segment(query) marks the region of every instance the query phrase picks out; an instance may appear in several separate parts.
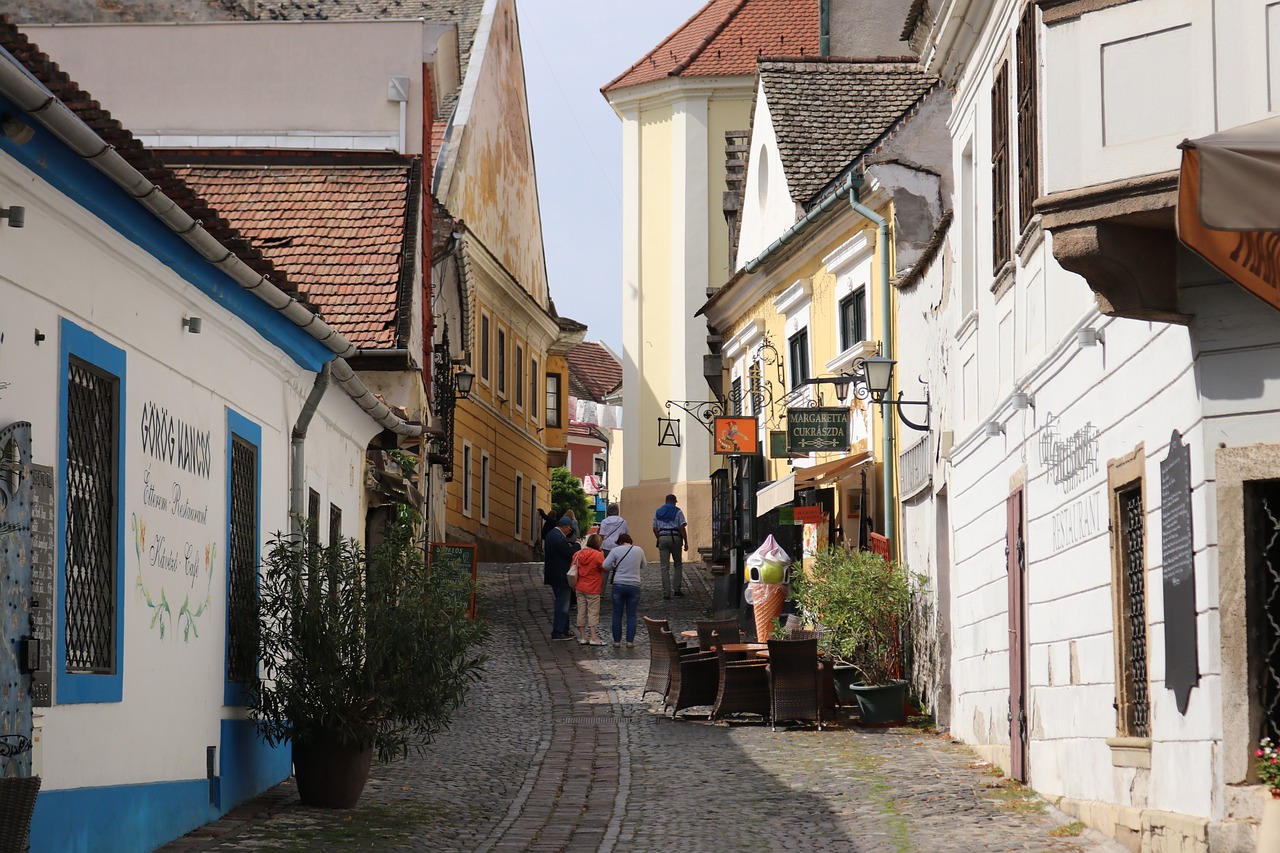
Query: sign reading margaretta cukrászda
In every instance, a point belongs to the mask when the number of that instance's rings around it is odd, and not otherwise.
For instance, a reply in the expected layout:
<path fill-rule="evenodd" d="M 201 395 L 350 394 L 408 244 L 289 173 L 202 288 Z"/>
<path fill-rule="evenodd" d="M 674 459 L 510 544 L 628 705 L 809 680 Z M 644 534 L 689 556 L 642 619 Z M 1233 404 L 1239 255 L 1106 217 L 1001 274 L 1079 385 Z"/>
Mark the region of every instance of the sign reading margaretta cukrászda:
<path fill-rule="evenodd" d="M 815 452 L 846 451 L 850 450 L 849 410 L 845 408 L 787 408 L 787 453 L 805 454 Z"/>

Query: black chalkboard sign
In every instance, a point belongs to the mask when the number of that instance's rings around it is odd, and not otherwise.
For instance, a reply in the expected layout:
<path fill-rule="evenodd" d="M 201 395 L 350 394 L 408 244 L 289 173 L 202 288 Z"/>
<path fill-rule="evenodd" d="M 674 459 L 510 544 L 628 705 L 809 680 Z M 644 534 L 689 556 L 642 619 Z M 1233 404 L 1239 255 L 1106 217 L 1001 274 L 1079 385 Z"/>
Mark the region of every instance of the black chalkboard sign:
<path fill-rule="evenodd" d="M 1172 432 L 1168 457 L 1160 462 L 1162 555 L 1166 681 L 1166 687 L 1174 691 L 1179 712 L 1186 715 L 1191 688 L 1198 684 L 1197 635 L 1195 593 L 1194 555 L 1192 531 L 1192 504 L 1190 482 L 1190 448 L 1183 444 L 1179 431 Z"/>
<path fill-rule="evenodd" d="M 470 618 L 475 619 L 475 591 L 477 576 L 477 556 L 475 544 L 450 543 L 431 543 L 430 564 L 433 569 L 448 568 L 469 575 L 471 582 L 471 589 L 468 613 Z"/>

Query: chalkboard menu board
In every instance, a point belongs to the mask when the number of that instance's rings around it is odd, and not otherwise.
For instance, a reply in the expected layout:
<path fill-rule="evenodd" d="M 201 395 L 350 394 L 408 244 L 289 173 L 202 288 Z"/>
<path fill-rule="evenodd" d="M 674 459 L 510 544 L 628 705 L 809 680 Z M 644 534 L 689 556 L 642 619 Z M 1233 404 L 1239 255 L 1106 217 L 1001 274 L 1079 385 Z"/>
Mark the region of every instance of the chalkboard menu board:
<path fill-rule="evenodd" d="M 54 569 L 56 532 L 56 508 L 53 470 L 50 466 L 32 465 L 30 469 L 32 481 L 32 518 L 31 541 L 32 577 L 30 618 L 32 634 L 39 642 L 39 667 L 32 675 L 32 704 L 37 707 L 48 707 L 51 703 L 51 667 L 53 652 Z"/>
<path fill-rule="evenodd" d="M 1197 637 L 1191 491 L 1190 486 L 1190 447 L 1183 445 L 1179 431 L 1172 432 L 1168 457 L 1160 462 L 1162 552 L 1166 675 L 1166 687 L 1174 691 L 1180 713 L 1186 714 L 1191 688 L 1198 683 Z"/>
<path fill-rule="evenodd" d="M 471 578 L 471 592 L 468 612 L 471 619 L 475 619 L 475 590 L 477 575 L 477 563 L 476 546 L 472 544 L 450 543 L 431 543 L 430 562 L 433 569 L 450 568 Z"/>

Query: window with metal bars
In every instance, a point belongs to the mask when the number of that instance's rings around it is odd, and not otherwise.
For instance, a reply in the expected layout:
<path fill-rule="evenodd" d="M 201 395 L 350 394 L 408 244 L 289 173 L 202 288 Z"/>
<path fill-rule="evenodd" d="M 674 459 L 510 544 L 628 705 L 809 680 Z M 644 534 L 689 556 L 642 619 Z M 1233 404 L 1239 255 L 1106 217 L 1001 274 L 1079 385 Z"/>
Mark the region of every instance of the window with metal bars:
<path fill-rule="evenodd" d="M 1019 230 L 1025 230 L 1033 215 L 1033 204 L 1039 192 L 1038 100 L 1037 96 L 1038 66 L 1036 4 L 1028 1 L 1024 6 L 1016 33 L 1017 55 L 1018 158 L 1019 208 Z"/>
<path fill-rule="evenodd" d="M 310 488 L 308 499 L 307 530 L 308 541 L 310 545 L 317 546 L 321 544 L 319 539 L 320 523 L 320 494 L 315 490 Z"/>
<path fill-rule="evenodd" d="M 1121 570 L 1120 631 L 1122 643 L 1121 653 L 1122 671 L 1118 686 L 1119 726 L 1121 734 L 1133 737 L 1150 737 L 1147 665 L 1145 579 L 1145 520 L 1141 484 L 1120 491 L 1117 496 L 1120 526 Z"/>
<path fill-rule="evenodd" d="M 998 274 L 1011 257 L 1010 167 L 1009 136 L 1009 63 L 1004 61 L 995 75 L 991 95 L 991 134 L 993 261 L 993 274 Z"/>
<path fill-rule="evenodd" d="M 1248 627 L 1248 661 L 1251 698 L 1258 711 L 1256 737 L 1280 741 L 1280 481 L 1259 481 L 1245 483 L 1246 603 L 1246 623 Z"/>
<path fill-rule="evenodd" d="M 231 439 L 229 533 L 228 624 L 227 682 L 242 684 L 250 682 L 257 674 L 255 644 L 257 613 L 257 568 L 259 563 L 258 544 L 258 447 L 239 436 L 233 435 Z"/>
<path fill-rule="evenodd" d="M 118 548 L 116 487 L 120 460 L 120 440 L 117 424 L 120 401 L 120 379 L 73 355 L 68 362 L 66 413 L 66 481 L 65 636 L 66 672 L 84 674 L 110 674 L 117 671 L 116 617 Z"/>
<path fill-rule="evenodd" d="M 330 504 L 329 511 L 329 531 L 328 544 L 332 546 L 340 544 L 343 540 L 342 527 L 342 509 L 334 504 Z"/>

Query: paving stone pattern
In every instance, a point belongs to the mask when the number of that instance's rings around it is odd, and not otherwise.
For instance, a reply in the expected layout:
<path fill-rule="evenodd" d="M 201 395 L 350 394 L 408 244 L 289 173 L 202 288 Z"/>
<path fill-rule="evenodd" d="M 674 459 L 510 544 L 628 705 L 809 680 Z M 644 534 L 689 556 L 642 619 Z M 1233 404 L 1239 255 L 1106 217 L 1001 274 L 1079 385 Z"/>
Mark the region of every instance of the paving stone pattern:
<path fill-rule="evenodd" d="M 349 813 L 303 808 L 289 781 L 167 847 L 164 851 L 222 851 L 393 850 L 551 853 L 557 851 L 650 851 L 776 853 L 815 851 L 907 853 L 913 851 L 1113 851 L 1121 849 L 1091 830 L 1060 839 L 1048 833 L 1069 820 L 1026 791 L 1018 791 L 948 737 L 910 728 L 862 730 L 844 720 L 821 732 L 799 725 L 771 732 L 766 724 L 710 724 L 703 708 L 673 721 L 659 713 L 656 696 L 640 697 L 648 666 L 648 647 L 642 626 L 633 650 L 550 641 L 551 596 L 542 584 L 540 565 L 482 565 L 478 610 L 493 623 L 490 665 L 450 728 L 419 756 L 374 768 L 361 802 Z M 663 601 L 656 564 L 649 567 L 640 611 L 688 628 L 710 607 L 710 578 L 692 566 L 686 573 L 686 597 Z M 609 605 L 602 601 L 602 622 L 608 631 Z"/>

